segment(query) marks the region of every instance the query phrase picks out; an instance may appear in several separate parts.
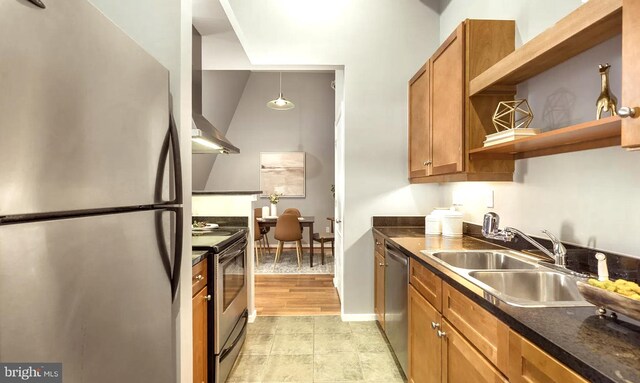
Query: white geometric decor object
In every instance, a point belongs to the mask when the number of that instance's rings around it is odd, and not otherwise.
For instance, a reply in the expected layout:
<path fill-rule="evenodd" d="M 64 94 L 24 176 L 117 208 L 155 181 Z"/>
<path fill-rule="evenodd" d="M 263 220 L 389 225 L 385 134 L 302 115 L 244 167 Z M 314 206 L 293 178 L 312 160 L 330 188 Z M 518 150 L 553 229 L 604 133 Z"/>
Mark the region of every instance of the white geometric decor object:
<path fill-rule="evenodd" d="M 484 147 L 495 145 L 506 142 L 535 135 L 539 133 L 539 129 L 530 129 L 528 127 L 533 119 L 533 114 L 526 99 L 510 101 L 503 101 L 499 103 L 493 117 L 493 124 L 497 133 L 487 135 L 484 143 Z"/>

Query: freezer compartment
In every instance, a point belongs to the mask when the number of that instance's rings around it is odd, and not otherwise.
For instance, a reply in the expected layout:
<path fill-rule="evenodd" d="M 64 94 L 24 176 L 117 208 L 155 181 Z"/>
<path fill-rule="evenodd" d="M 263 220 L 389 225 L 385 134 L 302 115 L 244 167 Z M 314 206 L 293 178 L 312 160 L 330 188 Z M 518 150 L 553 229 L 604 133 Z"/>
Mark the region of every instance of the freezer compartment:
<path fill-rule="evenodd" d="M 45 10 L 21 1 L 0 1 L 0 35 L 13 37 L 0 39 L 0 82 L 3 88 L 0 97 L 0 216 L 157 204 L 172 200 L 169 178 L 170 149 L 169 120 L 169 74 L 165 68 L 86 0 L 49 1 Z"/>
<path fill-rule="evenodd" d="M 137 212 L 0 226 L 0 337 L 0 359 L 4 362 L 62 362 L 64 381 L 100 383 L 127 382 L 175 382 L 175 326 L 172 310 L 171 272 L 173 264 L 173 236 L 175 212 L 163 210 Z"/>

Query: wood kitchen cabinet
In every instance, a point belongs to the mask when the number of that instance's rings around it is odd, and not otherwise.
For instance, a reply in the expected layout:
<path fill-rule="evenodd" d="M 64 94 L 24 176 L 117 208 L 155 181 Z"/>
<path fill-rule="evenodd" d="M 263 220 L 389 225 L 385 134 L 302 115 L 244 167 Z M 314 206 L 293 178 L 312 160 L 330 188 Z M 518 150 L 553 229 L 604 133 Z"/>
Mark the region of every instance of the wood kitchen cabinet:
<path fill-rule="evenodd" d="M 430 89 L 429 85 L 430 67 L 430 63 L 428 60 L 420 69 L 409 82 L 409 178 L 423 177 L 431 175 L 431 142 L 430 119 Z"/>
<path fill-rule="evenodd" d="M 410 383 L 435 383 L 441 381 L 441 371 L 442 345 L 441 340 L 438 336 L 436 330 L 432 324 L 439 325 L 442 321 L 440 313 L 412 286 L 408 286 L 408 330 L 409 334 L 408 351 L 408 369 L 407 373 Z"/>
<path fill-rule="evenodd" d="M 483 382 L 508 382 L 495 366 L 485 358 L 483 354 L 479 351 L 420 294 L 416 289 L 409 285 L 409 369 L 408 374 L 410 383 L 437 383 L 441 382 L 452 383 Z"/>
<path fill-rule="evenodd" d="M 376 320 L 384 331 L 385 297 L 384 293 L 385 285 L 385 272 L 384 239 L 374 233 L 374 309 Z"/>
<path fill-rule="evenodd" d="M 583 383 L 588 382 L 579 375 L 510 329 L 493 315 L 484 309 L 412 258 L 410 269 L 410 283 L 408 289 L 408 346 L 409 362 L 407 374 L 410 383 L 434 383 L 438 382 L 453 383 L 481 382 L 544 383 L 562 382 L 571 383 Z M 441 310 L 435 307 L 432 302 L 441 303 Z"/>
<path fill-rule="evenodd" d="M 622 105 L 635 109 L 635 118 L 623 118 L 621 129 L 621 146 L 627 148 L 640 148 L 640 46 L 638 42 L 640 39 L 640 24 L 637 17 L 640 13 L 640 2 L 636 0 L 623 0 L 622 42 Z"/>
<path fill-rule="evenodd" d="M 210 300 L 210 296 L 208 293 L 206 273 L 207 267 L 207 259 L 195 265 L 192 269 L 192 313 L 193 317 L 192 321 L 193 327 L 193 383 L 208 383 L 208 304 Z"/>
<path fill-rule="evenodd" d="M 451 383 L 465 383 L 469 382 L 484 383 L 488 383 L 509 382 L 488 360 L 487 361 L 479 351 L 446 320 L 443 319 L 441 337 L 443 344 L 442 349 L 442 382 Z"/>
<path fill-rule="evenodd" d="M 468 151 L 481 146 L 486 135 L 495 131 L 491 119 L 486 117 L 487 110 L 495 110 L 499 101 L 512 100 L 515 94 L 515 87 L 504 87 L 493 94 L 486 94 L 470 99 L 469 94 L 469 81 L 474 77 L 510 53 L 515 49 L 515 22 L 508 20 L 464 20 L 435 52 L 429 60 L 409 81 L 409 178 L 412 183 L 458 181 L 503 181 L 512 180 L 514 167 L 513 159 L 487 159 L 471 160 Z"/>
<path fill-rule="evenodd" d="M 509 370 L 508 374 L 510 382 L 515 383 L 553 383 L 557 382 L 568 383 L 584 383 L 589 382 L 567 367 L 513 331 L 509 331 Z"/>
<path fill-rule="evenodd" d="M 464 89 L 465 50 L 464 39 L 465 24 L 463 23 L 452 33 L 431 58 L 431 98 L 432 170 L 431 174 L 435 175 L 459 172 L 463 170 L 464 108 Z"/>

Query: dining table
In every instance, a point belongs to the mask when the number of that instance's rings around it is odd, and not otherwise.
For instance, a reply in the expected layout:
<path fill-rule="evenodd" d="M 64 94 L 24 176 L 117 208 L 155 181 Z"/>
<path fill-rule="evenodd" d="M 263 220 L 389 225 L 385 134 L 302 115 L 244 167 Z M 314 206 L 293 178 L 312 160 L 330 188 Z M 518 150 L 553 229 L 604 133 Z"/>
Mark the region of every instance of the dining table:
<path fill-rule="evenodd" d="M 313 237 L 315 217 L 313 216 L 300 216 L 302 217 L 297 217 L 303 230 L 306 226 L 308 229 L 309 240 L 310 262 L 310 267 L 313 267 L 313 263 L 314 245 Z M 277 217 L 264 217 L 260 218 L 256 218 L 260 227 L 275 227 L 277 223 Z"/>

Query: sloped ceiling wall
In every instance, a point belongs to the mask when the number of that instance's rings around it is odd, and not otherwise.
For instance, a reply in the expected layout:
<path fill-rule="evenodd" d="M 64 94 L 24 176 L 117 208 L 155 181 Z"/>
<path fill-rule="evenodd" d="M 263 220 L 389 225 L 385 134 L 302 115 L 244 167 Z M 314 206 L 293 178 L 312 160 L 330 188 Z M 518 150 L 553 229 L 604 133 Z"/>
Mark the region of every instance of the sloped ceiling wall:
<path fill-rule="evenodd" d="M 243 93 L 251 71 L 203 71 L 203 115 L 218 129 L 223 133 L 226 134 L 232 119 Z M 192 184 L 193 190 L 204 190 L 211 171 L 218 155 L 216 154 L 192 154 Z"/>

